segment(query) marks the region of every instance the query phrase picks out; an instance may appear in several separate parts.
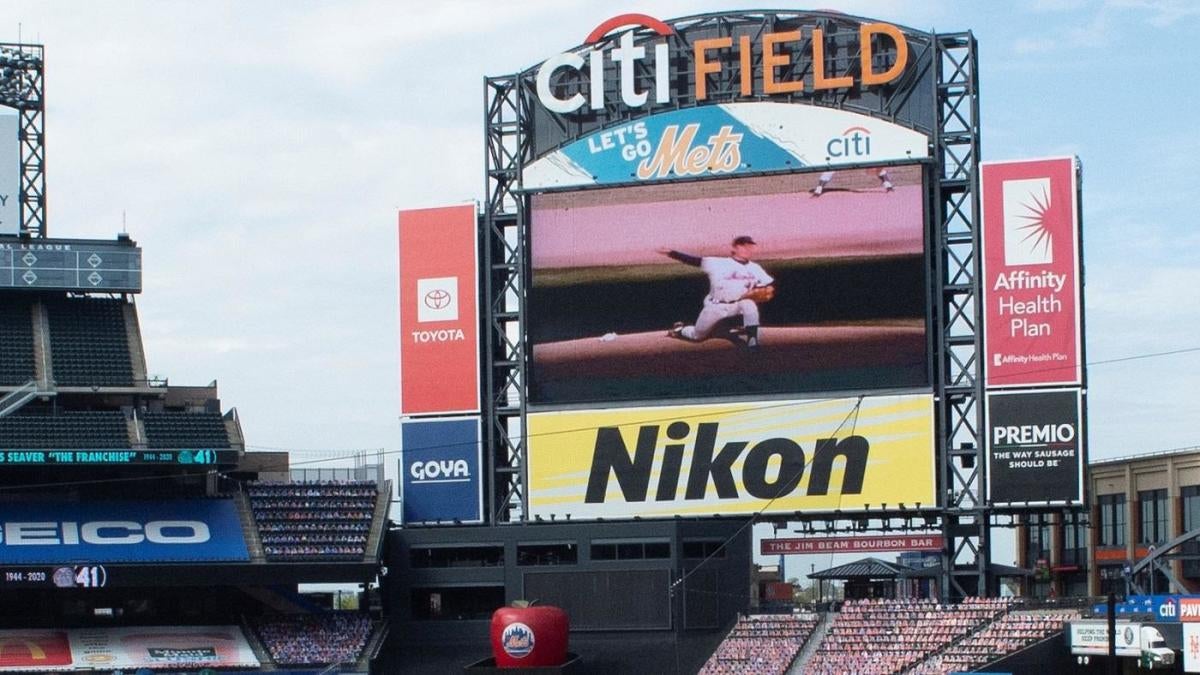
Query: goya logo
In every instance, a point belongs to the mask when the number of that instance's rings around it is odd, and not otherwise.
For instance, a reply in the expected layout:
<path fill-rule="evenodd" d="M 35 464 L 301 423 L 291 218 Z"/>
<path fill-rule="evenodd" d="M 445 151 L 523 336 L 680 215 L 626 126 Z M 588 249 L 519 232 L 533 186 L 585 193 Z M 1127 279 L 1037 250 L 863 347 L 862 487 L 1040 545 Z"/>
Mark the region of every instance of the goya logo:
<path fill-rule="evenodd" d="M 843 131 L 841 135 L 830 139 L 826 145 L 826 151 L 829 157 L 834 158 L 859 157 L 869 157 L 871 153 L 871 131 L 863 126 L 852 126 Z"/>
<path fill-rule="evenodd" d="M 132 521 L 109 521 L 71 522 L 4 522 L 0 532 L 0 543 L 10 546 L 45 545 L 136 545 L 144 542 L 155 544 L 201 544 L 211 540 L 210 528 L 204 522 L 191 520 L 163 520 L 151 521 L 144 524 Z"/>
<path fill-rule="evenodd" d="M 742 96 L 787 94 L 887 84 L 899 78 L 908 64 L 908 45 L 901 29 L 887 23 L 863 23 L 859 27 L 857 44 L 846 46 L 851 53 L 858 52 L 859 59 L 839 73 L 829 72 L 824 28 L 813 26 L 789 31 L 765 33 L 747 30 L 746 34 L 696 39 L 677 51 L 691 60 L 689 72 L 680 72 L 672 78 L 671 50 L 666 38 L 679 35 L 672 26 L 645 14 L 623 14 L 603 22 L 588 35 L 581 50 L 559 54 L 544 61 L 536 72 L 536 94 L 544 107 L 554 113 L 569 114 L 586 106 L 595 112 L 606 108 L 607 64 L 611 61 L 618 76 L 621 103 L 630 108 L 641 108 L 649 102 L 650 89 L 638 89 L 639 79 L 645 79 L 647 47 L 653 49 L 653 92 L 656 105 L 673 102 L 672 82 L 695 82 L 694 99 L 701 102 L 708 98 L 708 77 L 723 77 Z M 894 58 L 884 70 L 876 70 L 876 57 L 884 41 L 894 46 Z M 634 28 L 648 28 L 654 42 L 634 45 Z M 811 72 L 811 80 L 779 79 L 779 72 Z M 610 42 L 603 40 L 614 30 L 626 28 L 612 48 L 604 49 Z M 721 71 L 735 63 L 739 65 L 723 76 Z"/>
<path fill-rule="evenodd" d="M 789 438 L 766 438 L 748 448 L 750 442 L 737 440 L 725 442 L 718 451 L 717 444 L 719 422 L 697 424 L 690 454 L 684 442 L 664 444 L 662 461 L 656 462 L 660 425 L 647 425 L 640 427 L 634 452 L 630 453 L 618 427 L 601 427 L 597 433 L 585 501 L 589 503 L 605 503 L 610 477 L 615 477 L 625 502 L 674 501 L 681 486 L 683 457 L 692 457 L 684 488 L 684 500 L 704 500 L 711 482 L 719 499 L 735 500 L 740 498 L 738 483 L 751 497 L 776 500 L 796 492 L 807 467 L 805 450 Z M 808 495 L 828 495 L 835 458 L 843 459 L 841 494 L 861 494 L 869 451 L 869 442 L 862 436 L 853 435 L 843 439 L 827 438 L 815 441 L 807 490 Z M 666 437 L 674 441 L 685 441 L 691 434 L 691 425 L 677 420 L 666 427 Z M 648 493 L 654 465 L 661 466 L 654 495 Z M 734 478 L 734 466 L 744 454 L 739 481 Z"/>
<path fill-rule="evenodd" d="M 415 483 L 443 483 L 466 482 L 470 480 L 470 466 L 466 460 L 460 459 L 456 460 L 434 460 L 411 463 L 409 472 Z"/>
<path fill-rule="evenodd" d="M 523 658 L 527 656 L 533 651 L 535 644 L 535 636 L 533 630 L 526 624 L 519 622 L 514 622 L 505 628 L 501 636 L 501 644 L 506 654 L 514 658 Z"/>

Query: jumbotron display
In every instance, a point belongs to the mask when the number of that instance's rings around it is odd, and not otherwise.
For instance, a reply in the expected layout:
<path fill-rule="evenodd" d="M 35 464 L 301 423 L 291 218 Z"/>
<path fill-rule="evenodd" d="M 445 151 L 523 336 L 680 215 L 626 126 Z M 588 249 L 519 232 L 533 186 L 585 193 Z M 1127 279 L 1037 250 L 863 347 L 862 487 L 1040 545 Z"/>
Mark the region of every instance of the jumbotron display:
<path fill-rule="evenodd" d="M 529 328 L 533 350 L 530 401 L 545 404 L 878 389 L 928 386 L 924 182 L 920 164 L 537 194 L 531 198 L 532 287 Z"/>

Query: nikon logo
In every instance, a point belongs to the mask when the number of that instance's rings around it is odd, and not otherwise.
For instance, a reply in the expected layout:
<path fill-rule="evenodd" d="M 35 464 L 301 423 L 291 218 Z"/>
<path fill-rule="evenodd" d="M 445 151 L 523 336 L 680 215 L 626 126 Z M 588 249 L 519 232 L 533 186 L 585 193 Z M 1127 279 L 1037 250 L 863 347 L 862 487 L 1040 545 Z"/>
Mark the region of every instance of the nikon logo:
<path fill-rule="evenodd" d="M 635 450 L 631 454 L 618 427 L 600 427 L 597 433 L 585 500 L 586 503 L 604 503 L 611 479 L 615 480 L 626 502 L 674 501 L 682 486 L 685 500 L 704 500 L 711 482 L 719 499 L 736 499 L 740 497 L 734 467 L 742 457 L 739 477 L 746 493 L 758 499 L 775 499 L 796 493 L 806 470 L 809 474 L 805 495 L 827 495 L 835 457 L 843 457 L 845 465 L 840 494 L 861 494 L 869 450 L 867 438 L 855 435 L 843 439 L 829 438 L 817 440 L 810 459 L 803 447 L 789 438 L 769 438 L 750 445 L 749 441 L 732 440 L 717 447 L 719 422 L 696 424 L 686 482 L 682 483 L 682 466 L 692 428 L 687 422 L 674 421 L 665 428 L 666 439 L 674 442 L 663 445 L 657 484 L 651 497 L 652 468 L 656 465 L 661 425 L 646 425 L 639 428 Z"/>

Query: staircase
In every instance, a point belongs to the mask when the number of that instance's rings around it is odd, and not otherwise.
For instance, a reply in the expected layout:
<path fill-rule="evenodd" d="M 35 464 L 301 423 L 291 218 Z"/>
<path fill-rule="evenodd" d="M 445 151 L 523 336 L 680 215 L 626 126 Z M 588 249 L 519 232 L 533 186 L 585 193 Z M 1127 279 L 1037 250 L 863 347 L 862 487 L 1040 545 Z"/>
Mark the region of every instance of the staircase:
<path fill-rule="evenodd" d="M 40 396 L 53 396 L 56 392 L 49 388 L 43 388 L 37 380 L 31 380 L 24 385 L 15 389 L 0 399 L 0 419 L 15 412 L 32 400 Z"/>
<path fill-rule="evenodd" d="M 252 510 L 248 495 L 244 492 L 238 492 L 235 498 L 237 505 L 243 534 L 250 556 L 251 562 L 265 562 L 265 555 L 257 525 L 254 519 Z"/>
<path fill-rule="evenodd" d="M 389 480 L 383 482 L 379 487 L 374 513 L 365 548 L 365 558 L 370 561 L 376 561 L 379 549 L 380 541 L 385 532 L 384 528 L 390 508 L 392 484 Z"/>
<path fill-rule="evenodd" d="M 823 612 L 817 625 L 788 670 L 788 675 L 803 675 L 806 664 L 819 647 L 833 622 L 835 615 L 831 612 Z"/>

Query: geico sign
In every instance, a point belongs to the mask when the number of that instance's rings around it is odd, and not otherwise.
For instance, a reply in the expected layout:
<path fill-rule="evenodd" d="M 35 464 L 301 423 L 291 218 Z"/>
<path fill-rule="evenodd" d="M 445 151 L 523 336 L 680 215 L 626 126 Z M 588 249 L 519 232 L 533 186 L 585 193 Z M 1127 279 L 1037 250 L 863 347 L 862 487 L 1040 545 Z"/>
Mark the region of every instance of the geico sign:
<path fill-rule="evenodd" d="M 840 494 L 861 494 L 869 450 L 868 439 L 855 435 L 841 439 L 829 438 L 816 440 L 811 462 L 806 468 L 806 452 L 799 444 L 788 438 L 770 438 L 759 441 L 752 446 L 746 441 L 729 441 L 716 448 L 719 422 L 697 424 L 691 452 L 691 465 L 684 486 L 684 500 L 704 500 L 711 480 L 719 499 L 736 499 L 740 498 L 733 466 L 744 455 L 739 480 L 749 495 L 761 499 L 775 499 L 790 495 L 797 490 L 807 467 L 811 467 L 806 495 L 827 495 L 835 457 L 843 457 L 845 465 Z M 601 427 L 597 433 L 585 499 L 586 503 L 604 503 L 611 476 L 615 478 L 626 502 L 674 501 L 681 485 L 681 469 L 687 446 L 685 442 L 665 443 L 656 489 L 651 497 L 649 490 L 661 426 L 645 425 L 639 429 L 635 451 L 631 455 L 617 427 Z M 689 423 L 676 421 L 666 427 L 667 439 L 683 442 L 692 433 Z M 768 471 L 773 459 L 778 469 Z"/>
<path fill-rule="evenodd" d="M 161 520 L 144 523 L 112 520 L 108 521 L 70 522 L 5 522 L 0 530 L 0 543 L 10 546 L 33 545 L 132 545 L 146 542 L 156 544 L 199 544 L 211 540 L 210 528 L 203 522 L 191 520 Z"/>
<path fill-rule="evenodd" d="M 812 91 L 887 84 L 900 77 L 908 63 L 908 45 L 900 29 L 888 23 L 865 23 L 860 25 L 856 44 L 850 49 L 859 53 L 858 68 L 852 73 L 836 76 L 826 72 L 826 36 L 821 28 L 741 35 L 735 44 L 733 36 L 698 39 L 691 44 L 691 81 L 695 82 L 695 99 L 700 102 L 708 98 L 706 77 L 720 73 L 729 53 L 736 56 L 740 65 L 732 74 L 742 96 L 800 93 L 806 90 L 803 79 L 778 79 L 778 72 L 801 72 L 812 70 Z M 571 113 L 587 105 L 592 111 L 605 109 L 605 65 L 607 60 L 617 65 L 621 103 L 630 108 L 643 107 L 649 99 L 649 90 L 638 90 L 635 73 L 647 53 L 646 44 L 635 45 L 632 29 L 622 33 L 614 48 L 594 47 L 614 29 L 635 26 L 648 28 L 660 37 L 653 46 L 654 103 L 664 104 L 672 101 L 669 45 L 664 38 L 677 32 L 670 26 L 645 14 L 626 14 L 605 21 L 590 33 L 583 44 L 595 46 L 584 55 L 576 52 L 566 52 L 547 59 L 536 71 L 536 90 L 542 105 L 550 111 L 561 114 Z M 586 67 L 587 95 L 580 90 L 564 98 L 551 82 L 563 70 L 567 77 L 584 72 Z M 885 70 L 877 71 L 874 66 L 876 37 L 890 41 L 895 47 L 895 62 Z M 761 62 L 761 91 L 755 91 L 755 62 Z M 792 61 L 795 50 L 808 64 L 804 66 Z"/>

